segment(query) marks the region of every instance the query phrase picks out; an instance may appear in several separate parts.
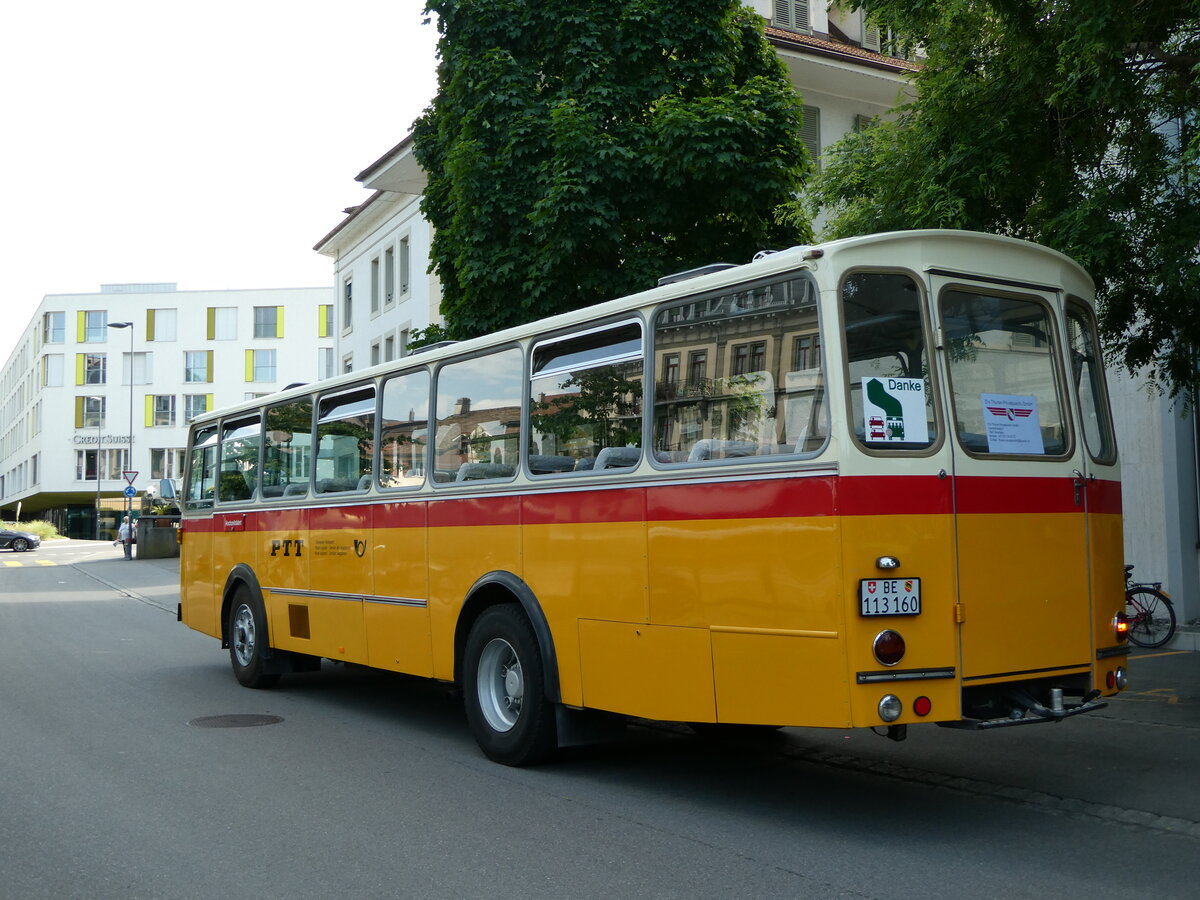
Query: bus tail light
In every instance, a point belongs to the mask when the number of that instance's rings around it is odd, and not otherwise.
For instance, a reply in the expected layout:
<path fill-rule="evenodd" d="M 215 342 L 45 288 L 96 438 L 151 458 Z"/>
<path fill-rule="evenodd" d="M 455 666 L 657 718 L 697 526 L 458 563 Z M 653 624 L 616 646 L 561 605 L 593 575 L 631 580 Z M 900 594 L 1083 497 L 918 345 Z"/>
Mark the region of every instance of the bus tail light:
<path fill-rule="evenodd" d="M 1114 687 L 1118 690 L 1124 690 L 1127 686 L 1128 681 L 1127 677 L 1127 673 L 1124 667 L 1118 667 L 1115 672 L 1111 671 L 1107 673 L 1106 680 L 1106 685 L 1111 691 Z"/>
<path fill-rule="evenodd" d="M 1116 636 L 1119 641 L 1124 641 L 1128 639 L 1129 627 L 1129 620 L 1127 614 L 1123 611 L 1118 611 L 1114 616 L 1112 623 L 1112 627 Z"/>
<path fill-rule="evenodd" d="M 893 694 L 886 694 L 879 702 L 878 709 L 878 713 L 881 719 L 885 722 L 893 722 L 900 717 L 902 710 L 902 703 L 898 697 Z"/>
<path fill-rule="evenodd" d="M 913 712 L 917 715 L 923 717 L 927 716 L 931 712 L 932 704 L 930 699 L 926 696 L 919 696 L 913 702 Z"/>
<path fill-rule="evenodd" d="M 873 651 L 876 658 L 880 663 L 886 666 L 894 666 L 900 662 L 904 655 L 906 648 L 904 638 L 897 632 L 889 629 L 881 632 L 875 638 L 873 644 Z"/>

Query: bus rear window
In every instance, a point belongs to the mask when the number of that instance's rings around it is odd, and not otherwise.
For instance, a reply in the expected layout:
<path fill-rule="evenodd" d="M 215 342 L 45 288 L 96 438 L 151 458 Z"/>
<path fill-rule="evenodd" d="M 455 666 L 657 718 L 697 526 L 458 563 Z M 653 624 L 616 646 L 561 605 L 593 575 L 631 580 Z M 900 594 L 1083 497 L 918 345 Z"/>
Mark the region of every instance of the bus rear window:
<path fill-rule="evenodd" d="M 841 287 L 841 306 L 846 344 L 846 358 L 851 425 L 857 442 L 871 451 L 922 451 L 932 446 L 939 435 L 920 290 L 912 278 L 901 273 L 859 272 L 846 276 Z"/>
<path fill-rule="evenodd" d="M 945 291 L 940 302 L 948 361 L 953 413 L 960 444 L 970 453 L 1035 456 L 1062 456 L 1068 451 L 1068 436 L 1059 381 L 1055 338 L 1048 308 L 1038 299 L 999 296 L 953 289 Z"/>

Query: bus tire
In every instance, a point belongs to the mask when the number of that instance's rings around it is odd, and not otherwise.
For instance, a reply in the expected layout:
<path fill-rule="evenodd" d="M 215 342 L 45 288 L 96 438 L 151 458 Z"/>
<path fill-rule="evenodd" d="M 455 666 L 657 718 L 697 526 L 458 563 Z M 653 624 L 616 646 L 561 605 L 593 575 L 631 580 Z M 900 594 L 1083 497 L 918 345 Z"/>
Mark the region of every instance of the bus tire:
<path fill-rule="evenodd" d="M 550 756 L 557 747 L 556 722 L 554 704 L 546 698 L 543 661 L 533 629 L 522 609 L 514 604 L 503 604 L 487 608 L 472 625 L 465 647 L 463 688 L 466 714 L 471 731 L 484 754 L 493 761 L 512 766 L 535 765 Z"/>
<path fill-rule="evenodd" d="M 231 662 L 235 676 L 241 685 L 251 688 L 268 688 L 278 681 L 279 675 L 275 673 L 268 673 L 264 655 L 267 633 L 265 612 L 261 603 L 245 586 L 236 589 L 230 605 L 227 635 Z"/>

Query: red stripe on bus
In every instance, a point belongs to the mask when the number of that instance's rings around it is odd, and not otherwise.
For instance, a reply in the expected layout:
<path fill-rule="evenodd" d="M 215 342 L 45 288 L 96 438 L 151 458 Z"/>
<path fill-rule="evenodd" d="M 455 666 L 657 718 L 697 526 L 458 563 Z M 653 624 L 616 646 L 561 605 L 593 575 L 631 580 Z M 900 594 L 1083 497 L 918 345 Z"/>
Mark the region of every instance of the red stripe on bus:
<path fill-rule="evenodd" d="M 960 476 L 955 479 L 956 507 L 960 514 L 1012 514 L 1083 513 L 1082 497 L 1076 504 L 1074 478 L 1070 475 L 1050 477 L 1016 477 Z"/>
<path fill-rule="evenodd" d="M 428 527 L 442 527 L 519 525 L 521 521 L 520 511 L 522 498 L 518 496 L 502 496 L 498 497 L 479 497 L 437 501 L 428 503 Z"/>
<path fill-rule="evenodd" d="M 947 515 L 952 512 L 950 480 L 933 475 L 923 476 L 872 476 L 842 477 L 837 480 L 838 511 L 843 515 L 858 516 L 901 515 Z"/>

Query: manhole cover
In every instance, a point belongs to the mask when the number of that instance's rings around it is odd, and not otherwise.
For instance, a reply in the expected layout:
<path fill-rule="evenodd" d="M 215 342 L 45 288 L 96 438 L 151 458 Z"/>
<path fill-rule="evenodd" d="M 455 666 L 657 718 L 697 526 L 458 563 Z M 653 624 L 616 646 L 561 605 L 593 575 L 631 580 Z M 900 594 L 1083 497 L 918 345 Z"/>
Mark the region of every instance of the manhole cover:
<path fill-rule="evenodd" d="M 230 714 L 195 718 L 187 722 L 191 726 L 205 728 L 241 728 L 275 724 L 283 721 L 282 717 L 270 715 L 246 714 Z"/>

